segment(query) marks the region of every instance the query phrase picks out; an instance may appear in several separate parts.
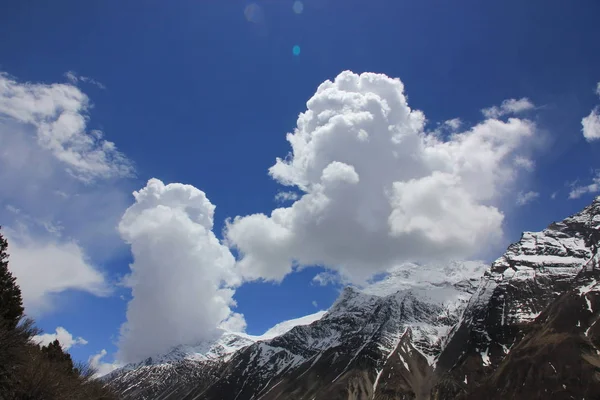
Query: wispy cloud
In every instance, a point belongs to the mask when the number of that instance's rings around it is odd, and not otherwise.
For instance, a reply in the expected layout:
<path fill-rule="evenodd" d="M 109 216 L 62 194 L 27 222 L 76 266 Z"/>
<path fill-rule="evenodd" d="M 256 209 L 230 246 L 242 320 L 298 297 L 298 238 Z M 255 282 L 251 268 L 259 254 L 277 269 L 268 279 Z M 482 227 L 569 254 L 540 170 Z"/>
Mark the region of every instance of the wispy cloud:
<path fill-rule="evenodd" d="M 522 156 L 516 156 L 514 162 L 515 162 L 515 166 L 520 167 L 528 171 L 532 171 L 534 169 L 535 165 L 534 161 L 526 157 Z"/>
<path fill-rule="evenodd" d="M 53 301 L 56 294 L 70 290 L 85 291 L 97 296 L 107 296 L 111 291 L 103 274 L 93 265 L 88 260 L 83 249 L 73 240 L 61 240 L 51 235 L 47 236 L 33 235 L 27 230 L 19 232 L 9 228 L 5 228 L 4 233 L 9 243 L 10 265 L 11 270 L 15 275 L 21 289 L 27 313 L 35 316 L 53 309 Z"/>
<path fill-rule="evenodd" d="M 89 357 L 88 360 L 89 365 L 97 371 L 94 377 L 98 378 L 103 376 L 123 366 L 123 364 L 116 362 L 104 362 L 103 359 L 107 356 L 107 352 L 104 348 L 100 352 Z"/>
<path fill-rule="evenodd" d="M 132 162 L 119 152 L 113 142 L 105 140 L 100 130 L 87 130 L 88 112 L 90 105 L 89 98 L 75 86 L 63 84 L 51 84 L 21 83 L 11 78 L 6 73 L 0 73 L 0 116 L 9 119 L 8 123 L 19 123 L 33 126 L 38 144 L 49 151 L 64 164 L 72 175 L 85 182 L 114 177 L 128 177 L 133 175 L 134 171 Z M 0 127 L 3 131 L 10 130 L 5 121 Z M 19 132 L 2 134 L 22 134 L 28 130 L 24 129 Z"/>
<path fill-rule="evenodd" d="M 102 83 L 92 78 L 84 76 L 77 75 L 74 71 L 69 71 L 65 73 L 65 76 L 69 82 L 76 85 L 78 82 L 82 82 L 91 84 L 96 86 L 101 89 L 105 90 L 106 86 Z"/>
<path fill-rule="evenodd" d="M 457 130 L 462 126 L 462 122 L 460 118 L 453 118 L 455 119 L 448 120 L 444 122 L 444 126 L 445 125 L 451 129 L 453 130 Z"/>
<path fill-rule="evenodd" d="M 586 194 L 592 194 L 600 192 L 600 171 L 596 171 L 595 175 L 592 179 L 592 182 L 586 185 L 579 185 L 577 181 L 571 184 L 572 188 L 569 194 L 569 199 L 576 199 Z"/>
<path fill-rule="evenodd" d="M 22 289 L 27 314 L 38 315 L 53 309 L 56 298 L 74 290 L 82 291 L 98 296 L 107 296 L 111 291 L 104 274 L 92 258 L 110 257 L 113 252 L 124 246 L 115 229 L 118 219 L 126 207 L 126 192 L 122 191 L 119 177 L 130 176 L 133 172 L 132 162 L 116 150 L 114 143 L 104 140 L 100 132 L 87 130 L 89 98 L 75 86 L 68 84 L 22 83 L 0 72 L 0 181 L 0 204 L 5 205 L 0 210 L 0 219 L 9 240 L 10 267 Z"/>
<path fill-rule="evenodd" d="M 495 106 L 487 108 L 481 110 L 483 114 L 486 118 L 498 118 L 505 115 L 513 114 L 517 114 L 534 109 L 535 107 L 533 103 L 527 98 L 522 98 L 520 99 L 508 99 L 503 101 L 500 106 Z"/>
<path fill-rule="evenodd" d="M 527 192 L 520 192 L 517 194 L 516 203 L 517 205 L 522 206 L 527 204 L 538 198 L 539 198 L 539 193 L 534 191 L 529 191 Z"/>
<path fill-rule="evenodd" d="M 281 203 L 289 201 L 293 201 L 298 200 L 299 196 L 296 192 L 288 191 L 281 191 L 276 194 L 275 199 L 276 201 Z"/>

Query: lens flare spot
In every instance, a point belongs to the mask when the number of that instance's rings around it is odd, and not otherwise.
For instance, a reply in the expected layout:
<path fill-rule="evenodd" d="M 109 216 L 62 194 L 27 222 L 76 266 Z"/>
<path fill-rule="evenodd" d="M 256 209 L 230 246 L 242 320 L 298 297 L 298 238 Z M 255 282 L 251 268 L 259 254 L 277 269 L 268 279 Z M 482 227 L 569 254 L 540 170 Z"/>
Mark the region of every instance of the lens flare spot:
<path fill-rule="evenodd" d="M 304 6 L 302 1 L 301 1 L 298 0 L 293 3 L 293 10 L 296 14 L 300 14 L 303 12 Z"/>
<path fill-rule="evenodd" d="M 301 50 L 300 46 L 296 45 L 295 45 L 292 50 L 294 56 L 299 56 L 301 52 Z"/>
<path fill-rule="evenodd" d="M 260 23 L 262 19 L 262 10 L 258 4 L 254 3 L 249 3 L 245 8 L 244 13 L 245 17 L 249 22 L 256 23 Z"/>

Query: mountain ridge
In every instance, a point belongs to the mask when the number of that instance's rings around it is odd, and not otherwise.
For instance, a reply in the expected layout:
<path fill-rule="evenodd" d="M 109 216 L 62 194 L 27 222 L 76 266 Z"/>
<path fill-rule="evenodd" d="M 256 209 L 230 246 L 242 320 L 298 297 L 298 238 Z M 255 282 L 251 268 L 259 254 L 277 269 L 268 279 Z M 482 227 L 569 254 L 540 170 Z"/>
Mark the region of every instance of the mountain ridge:
<path fill-rule="evenodd" d="M 527 369 L 523 354 L 537 360 L 538 355 L 530 349 L 547 349 L 546 341 L 555 341 L 566 349 L 564 376 L 574 379 L 568 371 L 582 371 L 589 379 L 587 386 L 569 381 L 568 390 L 557 386 L 555 393 L 569 393 L 570 398 L 600 394 L 599 353 L 596 331 L 600 331 L 596 303 L 600 286 L 597 282 L 600 235 L 600 196 L 580 212 L 550 225 L 540 232 L 524 232 L 519 241 L 510 245 L 505 253 L 488 267 L 476 262 L 429 265 L 404 264 L 393 270 L 382 280 L 362 289 L 346 287 L 329 310 L 309 324 L 295 326 L 280 335 L 251 343 L 237 342 L 240 347 L 220 358 L 202 359 L 185 358 L 113 372 L 106 380 L 126 398 L 145 399 L 285 399 L 294 400 L 377 399 L 477 399 L 485 390 L 500 391 L 497 398 L 530 399 L 548 395 L 542 379 L 523 378 L 535 374 L 535 369 Z M 584 332 L 570 330 L 566 315 L 579 315 L 583 305 L 592 315 L 578 321 Z M 578 345 L 586 347 L 585 357 L 574 350 Z M 509 371 L 522 371 L 523 376 L 515 376 Z M 482 277 L 475 277 L 475 272 L 485 270 Z"/>

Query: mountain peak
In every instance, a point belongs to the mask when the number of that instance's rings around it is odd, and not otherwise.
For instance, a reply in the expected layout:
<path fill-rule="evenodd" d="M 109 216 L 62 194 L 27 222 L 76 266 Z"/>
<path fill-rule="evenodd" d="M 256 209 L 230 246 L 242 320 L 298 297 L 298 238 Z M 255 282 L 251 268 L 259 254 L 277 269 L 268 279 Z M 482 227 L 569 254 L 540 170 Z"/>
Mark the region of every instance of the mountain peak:
<path fill-rule="evenodd" d="M 445 264 L 405 263 L 394 268 L 385 276 L 361 287 L 346 287 L 329 310 L 279 324 L 260 336 L 229 333 L 229 342 L 224 336 L 200 357 L 185 357 L 165 364 L 138 366 L 133 370 L 116 372 L 110 379 L 112 385 L 130 399 L 166 399 L 193 398 L 212 400 L 225 398 L 275 400 L 329 399 L 384 400 L 394 398 L 430 398 L 475 400 L 487 396 L 491 399 L 511 398 L 521 400 L 551 396 L 546 389 L 565 394 L 564 398 L 598 398 L 600 386 L 594 376 L 600 350 L 594 343 L 600 343 L 600 287 L 599 257 L 600 201 L 599 197 L 580 212 L 550 225 L 541 232 L 527 232 L 489 267 L 480 262 L 449 262 Z"/>

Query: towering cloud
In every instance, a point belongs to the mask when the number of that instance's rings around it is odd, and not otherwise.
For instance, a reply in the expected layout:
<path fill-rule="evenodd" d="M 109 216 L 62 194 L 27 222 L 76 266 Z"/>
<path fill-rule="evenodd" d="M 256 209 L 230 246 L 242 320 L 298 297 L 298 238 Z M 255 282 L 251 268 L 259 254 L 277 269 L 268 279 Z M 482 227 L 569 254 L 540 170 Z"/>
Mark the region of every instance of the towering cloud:
<path fill-rule="evenodd" d="M 212 232 L 214 207 L 202 191 L 192 186 L 177 183 L 165 185 L 157 179 L 151 179 L 143 189 L 134 193 L 135 202 L 125 213 L 119 225 L 119 230 L 124 240 L 130 244 L 134 259 L 127 282 L 131 288 L 133 297 L 127 308 L 127 322 L 122 326 L 118 358 L 122 362 L 138 361 L 146 357 L 166 352 L 173 346 L 181 344 L 193 344 L 203 340 L 212 338 L 220 324 L 233 329 L 242 329 L 245 323 L 241 315 L 232 313 L 233 299 L 233 287 L 240 282 L 233 270 L 235 261 L 228 248 L 222 245 Z"/>
<path fill-rule="evenodd" d="M 425 114 L 409 107 L 402 82 L 380 74 L 343 72 L 332 81 L 325 81 L 307 103 L 307 110 L 299 116 L 296 129 L 287 135 L 292 150 L 286 158 L 279 158 L 269 171 L 271 176 L 282 185 L 294 187 L 304 194 L 288 207 L 276 208 L 270 215 L 258 214 L 237 217 L 228 223 L 226 235 L 228 243 L 240 252 L 239 270 L 246 279 L 280 280 L 296 266 L 323 265 L 335 269 L 351 280 L 360 281 L 404 261 L 472 256 L 502 235 L 503 214 L 498 205 L 503 196 L 514 188 L 516 169 L 521 167 L 515 159 L 526 159 L 527 144 L 535 134 L 536 128 L 531 121 L 512 117 L 502 121 L 498 117 L 524 111 L 534 106 L 526 99 L 505 101 L 497 110 L 485 112 L 490 118 L 466 130 L 444 136 L 425 134 Z"/>

